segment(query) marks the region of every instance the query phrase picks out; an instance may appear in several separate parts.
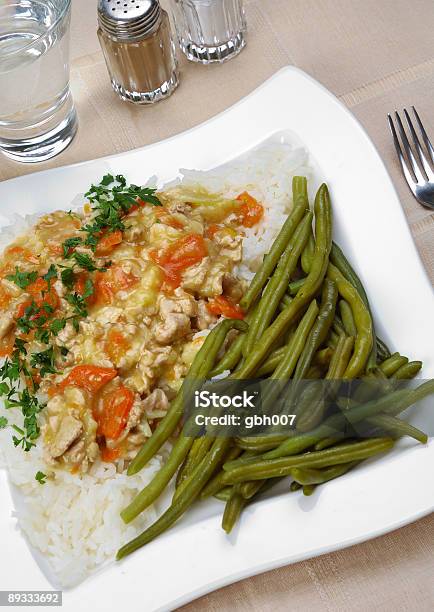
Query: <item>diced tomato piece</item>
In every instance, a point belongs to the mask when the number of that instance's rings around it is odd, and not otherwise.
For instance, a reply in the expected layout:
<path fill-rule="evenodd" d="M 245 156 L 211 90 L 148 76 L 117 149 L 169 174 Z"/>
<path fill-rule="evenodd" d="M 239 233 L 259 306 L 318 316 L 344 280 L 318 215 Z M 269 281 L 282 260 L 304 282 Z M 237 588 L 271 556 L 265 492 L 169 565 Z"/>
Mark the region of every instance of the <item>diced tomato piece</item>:
<path fill-rule="evenodd" d="M 215 235 L 217 231 L 218 231 L 223 228 L 217 224 L 212 224 L 210 225 L 209 225 L 205 232 L 205 235 L 207 239 L 213 240 Z"/>
<path fill-rule="evenodd" d="M 164 207 L 155 207 L 154 213 L 158 219 L 160 219 L 164 224 L 174 228 L 175 229 L 184 229 L 184 224 L 179 220 L 175 217 L 170 214 Z"/>
<path fill-rule="evenodd" d="M 68 386 L 76 386 L 83 388 L 92 393 L 97 393 L 100 389 L 117 376 L 117 370 L 110 368 L 106 368 L 93 365 L 81 365 L 73 368 L 66 378 L 62 380 L 58 386 L 59 389 L 63 389 Z"/>
<path fill-rule="evenodd" d="M 74 283 L 74 290 L 78 295 L 83 296 L 86 290 L 86 281 L 90 278 L 88 274 L 84 272 L 81 272 L 76 275 Z M 86 303 L 90 305 L 95 303 L 96 299 L 95 292 L 86 298 Z"/>
<path fill-rule="evenodd" d="M 233 303 L 224 296 L 217 296 L 209 301 L 207 305 L 207 310 L 213 314 L 220 316 L 221 315 L 227 318 L 234 319 L 238 319 L 243 320 L 245 316 L 244 312 L 242 310 L 238 305 Z"/>
<path fill-rule="evenodd" d="M 121 452 L 122 452 L 120 448 L 117 448 L 111 449 L 104 445 L 101 449 L 101 457 L 102 461 L 107 462 L 112 462 L 119 458 L 121 456 Z"/>
<path fill-rule="evenodd" d="M 187 268 L 200 262 L 208 253 L 207 247 L 203 236 L 196 234 L 188 234 L 173 243 L 161 252 L 153 251 L 150 254 L 151 258 L 162 268 L 165 274 L 167 284 L 173 287 L 179 286 L 181 281 L 181 273 Z"/>
<path fill-rule="evenodd" d="M 264 213 L 264 207 L 253 197 L 248 193 L 248 192 L 244 192 L 238 196 L 237 200 L 241 202 L 239 217 L 243 226 L 246 227 L 252 227 L 261 221 L 263 217 Z"/>
<path fill-rule="evenodd" d="M 96 254 L 99 256 L 108 254 L 112 252 L 114 248 L 122 242 L 123 238 L 122 231 L 118 230 L 117 231 L 111 232 L 104 235 L 99 239 L 98 244 L 96 250 Z"/>
<path fill-rule="evenodd" d="M 126 426 L 129 414 L 134 402 L 134 392 L 127 388 L 122 386 L 114 390 L 103 398 L 103 402 L 102 409 L 99 415 L 95 415 L 98 423 L 98 429 L 97 434 L 105 436 L 106 439 L 115 440 L 119 438 Z"/>
<path fill-rule="evenodd" d="M 124 291 L 137 284 L 139 279 L 131 273 L 125 272 L 121 266 L 112 266 L 105 272 L 97 272 L 95 276 L 95 293 L 97 302 L 103 304 L 112 303 L 117 292 L 124 290 Z"/>
<path fill-rule="evenodd" d="M 15 315 L 17 319 L 24 316 L 26 309 L 34 302 L 36 306 L 36 312 L 29 318 L 32 320 L 36 320 L 42 317 L 48 318 L 59 306 L 59 298 L 56 292 L 52 286 L 48 287 L 47 281 L 40 277 L 36 281 L 31 284 L 24 290 L 32 296 L 32 299 L 28 300 L 21 304 L 19 306 Z M 46 305 L 48 309 L 45 308 Z"/>

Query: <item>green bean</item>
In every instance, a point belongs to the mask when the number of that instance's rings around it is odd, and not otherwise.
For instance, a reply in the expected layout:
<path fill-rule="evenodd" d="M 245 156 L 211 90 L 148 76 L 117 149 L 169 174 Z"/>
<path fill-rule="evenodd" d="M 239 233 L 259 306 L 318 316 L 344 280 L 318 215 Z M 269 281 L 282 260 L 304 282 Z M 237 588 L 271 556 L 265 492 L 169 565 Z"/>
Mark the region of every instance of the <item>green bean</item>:
<path fill-rule="evenodd" d="M 308 234 L 311 230 L 313 214 L 309 211 L 302 220 L 296 229 L 292 239 L 288 244 L 276 268 L 274 273 L 266 287 L 258 304 L 255 314 L 250 323 L 243 347 L 243 353 L 244 357 L 248 357 L 253 349 L 257 340 L 261 337 L 273 318 L 276 311 L 281 300 L 285 294 L 290 278 L 295 269 L 303 248 L 307 240 Z"/>
<path fill-rule="evenodd" d="M 359 386 L 356 389 L 351 399 L 358 403 L 363 403 L 373 398 L 380 393 L 386 391 L 391 391 L 392 387 L 386 376 L 378 366 L 377 368 L 361 378 Z"/>
<path fill-rule="evenodd" d="M 293 468 L 321 468 L 361 460 L 389 450 L 393 447 L 394 441 L 390 438 L 377 438 L 330 448 L 322 451 L 314 451 L 300 455 L 267 460 L 260 458 L 255 458 L 252 463 L 234 468 L 229 471 L 225 471 L 224 480 L 225 484 L 235 484 L 252 480 L 260 480 L 291 475 Z"/>
<path fill-rule="evenodd" d="M 200 497 L 202 499 L 215 495 L 224 488 L 224 484 L 222 482 L 223 473 L 219 472 L 213 476 L 205 486 L 201 492 Z M 237 458 L 242 453 L 242 449 L 238 447 L 233 447 L 229 449 L 225 460 L 229 462 Z M 250 453 L 248 456 L 251 457 Z"/>
<path fill-rule="evenodd" d="M 393 376 L 402 366 L 408 364 L 408 357 L 402 356 L 397 352 L 390 357 L 379 365 L 380 370 L 389 378 Z"/>
<path fill-rule="evenodd" d="M 228 370 L 231 371 L 237 366 L 242 356 L 242 350 L 245 339 L 246 333 L 240 333 L 235 339 L 220 361 L 216 366 L 210 373 L 210 377 L 214 377 L 219 375 Z"/>
<path fill-rule="evenodd" d="M 229 486 L 230 487 L 226 487 L 215 493 L 213 497 L 221 501 L 226 503 L 230 498 L 232 494 L 233 487 Z"/>
<path fill-rule="evenodd" d="M 306 280 L 306 278 L 302 278 L 297 280 L 290 283 L 288 288 L 288 292 L 291 297 L 293 297 L 297 294 L 299 290 L 304 284 Z"/>
<path fill-rule="evenodd" d="M 368 423 L 383 430 L 394 437 L 399 437 L 408 436 L 418 441 L 423 444 L 427 443 L 428 439 L 427 435 L 422 431 L 406 422 L 396 417 L 385 414 L 381 414 L 367 419 Z"/>
<path fill-rule="evenodd" d="M 186 437 L 180 434 L 166 462 L 150 482 L 132 501 L 128 506 L 121 511 L 121 517 L 125 523 L 129 523 L 148 507 L 160 496 L 178 469 L 185 459 L 190 449 L 194 439 L 190 437 Z"/>
<path fill-rule="evenodd" d="M 179 484 L 185 479 L 187 470 L 190 470 L 192 463 L 198 452 L 204 442 L 205 438 L 201 437 L 196 439 L 195 439 L 190 449 L 188 454 L 183 463 L 179 469 L 177 473 L 175 486 L 178 488 Z"/>
<path fill-rule="evenodd" d="M 279 305 L 279 309 L 280 311 L 284 310 L 289 306 L 293 299 L 292 297 L 287 294 L 285 294 L 282 298 L 282 299 Z"/>
<path fill-rule="evenodd" d="M 346 335 L 346 331 L 341 320 L 340 319 L 336 313 L 332 326 L 333 331 L 339 336 Z"/>
<path fill-rule="evenodd" d="M 366 292 L 362 283 L 356 272 L 354 270 L 341 249 L 335 242 L 333 242 L 330 254 L 330 260 L 334 266 L 338 268 L 341 273 L 357 290 L 366 307 L 369 307 L 369 301 Z"/>
<path fill-rule="evenodd" d="M 288 380 L 292 375 L 302 351 L 319 311 L 318 307 L 315 300 L 313 300 L 300 322 L 294 335 L 290 343 L 284 348 L 285 352 L 279 364 L 269 378 L 279 380 Z"/>
<path fill-rule="evenodd" d="M 316 222 L 315 226 L 316 234 L 315 256 L 313 261 L 311 270 L 304 285 L 286 309 L 281 312 L 259 340 L 251 354 L 247 357 L 243 367 L 236 373 L 236 378 L 241 379 L 249 378 L 256 370 L 260 363 L 264 361 L 273 345 L 288 329 L 299 313 L 312 299 L 322 284 L 328 265 L 328 257 L 331 246 L 331 206 L 327 187 L 324 183 L 319 189 L 315 201 L 315 208 Z"/>
<path fill-rule="evenodd" d="M 319 424 L 323 419 L 329 398 L 333 398 L 334 394 L 337 390 L 336 383 L 338 387 L 348 365 L 354 342 L 353 337 L 341 336 L 331 362 L 326 376 L 326 380 L 335 382 L 325 383 L 330 386 L 324 388 L 315 386 L 307 389 L 306 397 L 301 400 L 300 416 L 297 420 L 297 430 L 303 432 L 309 431 Z"/>
<path fill-rule="evenodd" d="M 434 380 L 428 380 L 415 389 L 401 389 L 352 408 L 343 413 L 338 413 L 329 417 L 320 425 L 310 432 L 291 437 L 276 448 L 261 455 L 262 459 L 272 459 L 287 456 L 295 455 L 313 446 L 325 438 L 333 437 L 339 429 L 348 423 L 355 424 L 379 413 L 386 413 L 395 416 L 420 400 L 434 393 Z M 241 458 L 230 463 L 224 465 L 224 469 L 231 469 L 238 465 L 249 463 L 256 460 L 251 458 Z"/>
<path fill-rule="evenodd" d="M 314 324 L 311 329 L 305 345 L 298 361 L 294 375 L 294 379 L 299 380 L 304 378 L 313 360 L 313 358 L 318 349 L 324 341 L 333 322 L 338 294 L 336 284 L 332 281 L 325 279 L 323 287 L 322 298 L 321 304 L 318 316 Z"/>
<path fill-rule="evenodd" d="M 144 466 L 158 451 L 174 432 L 181 418 L 183 411 L 185 385 L 189 383 L 184 382 L 181 388 L 165 416 L 159 423 L 152 435 L 145 443 L 131 463 L 127 471 L 128 475 L 133 475 L 140 471 Z M 242 321 L 228 319 L 222 322 L 209 333 L 194 360 L 191 366 L 186 379 L 203 378 L 207 377 L 213 366 L 217 355 L 224 341 L 229 330 L 233 329 L 237 329 L 242 332 L 247 330 L 247 325 Z M 186 457 L 184 453 L 182 460 Z"/>
<path fill-rule="evenodd" d="M 294 492 L 299 490 L 302 489 L 302 485 L 301 485 L 297 482 L 296 481 L 292 481 L 290 485 L 289 490 L 290 492 Z"/>
<path fill-rule="evenodd" d="M 373 341 L 373 329 L 371 316 L 359 293 L 354 287 L 332 263 L 328 268 L 327 276 L 336 283 L 340 294 L 350 304 L 352 311 L 357 331 L 353 355 L 344 374 L 345 378 L 355 378 L 363 372 L 372 349 Z"/>
<path fill-rule="evenodd" d="M 333 243 L 330 255 L 330 259 L 332 263 L 341 273 L 348 282 L 355 288 L 363 302 L 368 312 L 371 319 L 372 348 L 367 361 L 367 369 L 370 370 L 376 367 L 377 361 L 377 346 L 375 328 L 372 313 L 367 295 L 363 285 L 361 281 L 342 251 L 335 243 Z"/>
<path fill-rule="evenodd" d="M 341 299 L 339 302 L 339 308 L 341 317 L 344 327 L 346 334 L 351 337 L 356 337 L 357 331 L 354 320 L 351 308 L 345 300 Z"/>
<path fill-rule="evenodd" d="M 291 212 L 274 242 L 269 252 L 265 257 L 262 265 L 253 279 L 247 291 L 240 302 L 240 307 L 247 312 L 256 300 L 267 283 L 271 275 L 295 230 L 308 209 L 307 186 L 306 178 L 302 177 L 293 177 L 293 194 L 296 194 L 293 204 L 293 208 Z"/>
<path fill-rule="evenodd" d="M 322 469 L 302 468 L 294 468 L 291 473 L 292 479 L 302 485 L 315 485 L 322 484 L 331 480 L 339 477 L 346 473 L 359 464 L 359 461 L 354 461 Z"/>
<path fill-rule="evenodd" d="M 339 337 L 337 333 L 332 330 L 331 330 L 328 335 L 327 339 L 326 340 L 327 347 L 334 351 L 335 351 L 339 341 Z"/>
<path fill-rule="evenodd" d="M 316 488 L 316 486 L 314 485 L 303 485 L 302 489 L 303 491 L 303 495 L 306 496 L 311 496 L 314 492 Z"/>
<path fill-rule="evenodd" d="M 119 550 L 116 557 L 119 560 L 125 557 L 154 539 L 173 525 L 185 512 L 192 504 L 199 495 L 204 486 L 219 467 L 224 459 L 230 444 L 230 439 L 216 439 L 210 451 L 193 472 L 191 481 L 179 497 L 163 514 L 160 518 L 142 533 Z"/>
<path fill-rule="evenodd" d="M 314 450 L 317 451 L 323 450 L 332 446 L 333 446 L 342 441 L 342 437 L 327 437 L 318 441 L 314 446 Z"/>
<path fill-rule="evenodd" d="M 320 350 L 315 354 L 313 362 L 315 366 L 316 365 L 329 366 L 330 363 L 334 353 L 334 351 L 328 347 L 325 348 Z"/>
<path fill-rule="evenodd" d="M 423 365 L 421 361 L 413 361 L 401 366 L 394 374 L 393 377 L 395 380 L 412 379 L 418 374 L 421 369 Z"/>
<path fill-rule="evenodd" d="M 377 363 L 385 360 L 392 355 L 389 349 L 385 343 L 377 336 Z"/>
<path fill-rule="evenodd" d="M 208 375 L 212 378 L 221 374 L 226 371 L 232 371 L 240 362 L 242 358 L 242 351 L 246 336 L 246 332 L 240 332 L 229 347 L 225 352 L 224 355 L 218 363 Z M 255 315 L 256 309 L 258 307 L 254 307 L 246 316 L 244 320 L 248 325 Z"/>
<path fill-rule="evenodd" d="M 274 350 L 268 358 L 256 372 L 256 377 L 260 377 L 265 376 L 272 373 L 280 363 L 286 351 L 286 347 L 281 347 L 281 348 Z"/>
<path fill-rule="evenodd" d="M 228 534 L 231 532 L 235 524 L 247 502 L 239 492 L 237 487 L 235 487 L 229 500 L 227 501 L 222 519 L 222 527 L 224 531 Z"/>
<path fill-rule="evenodd" d="M 301 265 L 303 270 L 305 274 L 309 274 L 314 256 L 315 248 L 315 242 L 314 237 L 312 232 L 311 232 L 307 243 L 301 257 Z"/>
<path fill-rule="evenodd" d="M 352 337 L 341 336 L 339 340 L 338 345 L 330 363 L 329 369 L 326 376 L 326 380 L 338 380 L 342 378 L 348 366 L 354 343 L 354 338 Z"/>
<path fill-rule="evenodd" d="M 306 375 L 306 379 L 309 380 L 320 379 L 323 377 L 324 371 L 320 366 L 316 365 L 312 365 L 309 369 Z"/>
<path fill-rule="evenodd" d="M 242 483 L 239 487 L 239 491 L 242 496 L 245 500 L 248 500 L 255 496 L 265 484 L 267 481 L 254 481 L 252 482 L 248 482 Z"/>
<path fill-rule="evenodd" d="M 244 450 L 250 450 L 256 452 L 264 452 L 273 448 L 276 448 L 277 446 L 288 438 L 288 434 L 280 435 L 275 434 L 271 435 L 270 434 L 262 436 L 240 437 L 235 439 L 235 442 L 239 448 L 241 448 Z"/>
<path fill-rule="evenodd" d="M 194 469 L 202 460 L 211 447 L 214 441 L 214 439 L 208 436 L 203 436 L 200 438 L 195 439 L 188 455 L 184 463 L 183 468 L 179 470 L 176 485 L 176 490 L 173 499 L 179 496 L 179 489 L 185 481 L 190 476 Z"/>
<path fill-rule="evenodd" d="M 259 377 L 265 376 L 274 372 L 274 371 L 280 363 L 288 348 L 286 345 L 272 352 L 268 358 L 256 372 L 256 376 Z M 327 347 L 318 351 L 314 356 L 313 365 L 328 366 L 333 354 L 333 350 Z M 292 334 L 290 341 L 295 337 Z"/>

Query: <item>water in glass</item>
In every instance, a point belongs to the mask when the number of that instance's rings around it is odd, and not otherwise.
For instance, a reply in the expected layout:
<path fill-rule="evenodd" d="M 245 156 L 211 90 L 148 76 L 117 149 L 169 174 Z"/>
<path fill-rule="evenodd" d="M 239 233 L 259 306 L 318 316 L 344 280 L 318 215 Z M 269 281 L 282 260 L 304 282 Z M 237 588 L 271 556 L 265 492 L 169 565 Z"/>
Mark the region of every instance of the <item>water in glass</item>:
<path fill-rule="evenodd" d="M 69 50 L 70 0 L 8 0 L 0 3 L 0 150 L 7 156 L 17 161 L 28 162 L 44 161 L 61 152 L 71 141 L 77 129 L 77 121 L 69 87 Z"/>

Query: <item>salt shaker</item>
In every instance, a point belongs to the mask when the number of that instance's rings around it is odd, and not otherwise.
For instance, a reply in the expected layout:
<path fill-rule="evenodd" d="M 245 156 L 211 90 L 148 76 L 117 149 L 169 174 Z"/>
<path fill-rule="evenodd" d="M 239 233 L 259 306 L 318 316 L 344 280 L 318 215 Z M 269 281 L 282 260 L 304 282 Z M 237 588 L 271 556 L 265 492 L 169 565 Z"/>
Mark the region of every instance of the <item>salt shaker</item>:
<path fill-rule="evenodd" d="M 244 47 L 246 43 L 246 33 L 247 29 L 244 9 L 242 0 L 171 0 L 173 15 L 176 27 L 180 47 L 189 60 L 207 64 L 215 62 L 223 62 L 236 56 Z"/>
<path fill-rule="evenodd" d="M 98 34 L 113 88 L 123 100 L 139 104 L 150 104 L 170 96 L 177 87 L 179 80 L 176 52 L 167 13 L 162 9 L 158 0 L 98 0 Z"/>

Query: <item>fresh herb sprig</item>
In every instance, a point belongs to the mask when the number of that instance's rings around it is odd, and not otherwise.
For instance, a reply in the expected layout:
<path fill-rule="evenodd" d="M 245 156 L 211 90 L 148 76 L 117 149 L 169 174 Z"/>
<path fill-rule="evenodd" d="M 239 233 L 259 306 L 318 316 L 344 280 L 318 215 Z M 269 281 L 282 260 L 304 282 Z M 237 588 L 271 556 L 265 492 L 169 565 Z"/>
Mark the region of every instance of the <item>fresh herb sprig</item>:
<path fill-rule="evenodd" d="M 0 394 L 5 398 L 4 403 L 6 409 L 15 408 L 19 408 L 24 416 L 23 429 L 13 424 L 14 429 L 20 436 L 13 435 L 13 441 L 15 446 L 21 446 L 25 451 L 29 451 L 34 445 L 34 441 L 39 437 L 40 429 L 37 420 L 37 416 L 45 405 L 40 403 L 35 395 L 30 393 L 27 388 L 21 389 L 21 382 L 23 377 L 31 377 L 29 370 L 23 357 L 26 355 L 26 351 L 21 342 L 15 343 L 15 349 L 11 356 L 7 358 L 0 368 Z M 33 383 L 35 390 L 36 385 Z"/>
<path fill-rule="evenodd" d="M 41 471 L 38 471 L 35 476 L 35 480 L 37 481 L 42 485 L 46 483 L 47 475 Z"/>
<path fill-rule="evenodd" d="M 149 203 L 155 206 L 162 206 L 161 202 L 155 194 L 157 189 L 137 186 L 133 184 L 127 186 L 125 176 L 106 174 L 98 185 L 92 185 L 90 189 L 85 195 L 93 205 L 92 210 L 96 213 L 91 222 L 81 229 L 87 234 L 85 244 L 95 250 L 101 233 L 105 231 L 111 232 L 119 230 L 124 231 L 126 227 L 123 219 L 133 206 L 137 206 L 139 201 Z"/>
<path fill-rule="evenodd" d="M 37 271 L 28 272 L 24 272 L 20 271 L 17 265 L 15 269 L 15 274 L 6 276 L 6 279 L 16 284 L 20 288 L 24 290 L 31 284 L 35 282 L 38 276 Z"/>

